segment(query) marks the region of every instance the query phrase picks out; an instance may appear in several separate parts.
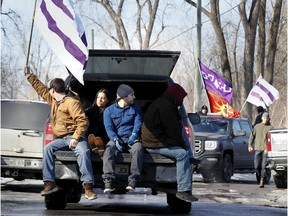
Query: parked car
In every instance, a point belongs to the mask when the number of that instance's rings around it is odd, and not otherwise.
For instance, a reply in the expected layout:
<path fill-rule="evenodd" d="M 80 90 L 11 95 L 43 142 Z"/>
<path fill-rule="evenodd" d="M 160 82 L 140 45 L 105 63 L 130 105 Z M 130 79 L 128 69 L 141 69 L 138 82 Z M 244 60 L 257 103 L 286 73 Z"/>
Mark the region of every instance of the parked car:
<path fill-rule="evenodd" d="M 245 118 L 226 118 L 220 115 L 210 114 L 212 115 L 200 116 L 201 120 L 199 124 L 194 124 L 195 137 L 194 157 L 202 161 L 195 170 L 202 174 L 204 181 L 211 182 L 215 176 L 216 182 L 230 182 L 234 173 L 255 173 L 254 162 L 254 154 L 248 151 L 248 143 L 252 128 L 251 122 Z M 271 173 L 269 169 L 267 170 L 268 175 L 265 182 L 270 182 Z M 256 175 L 257 182 L 260 182 L 260 176 Z"/>
<path fill-rule="evenodd" d="M 271 129 L 267 135 L 268 143 L 267 141 L 267 145 L 268 157 L 267 155 L 268 166 L 272 173 L 275 184 L 277 188 L 287 188 L 287 153 L 288 137 L 287 128 L 284 128 L 280 129 Z"/>
<path fill-rule="evenodd" d="M 45 131 L 48 130 L 45 123 L 46 123 L 48 116 L 50 112 L 50 108 L 48 104 L 43 102 L 26 100 L 17 100 L 1 99 L 1 177 L 10 177 L 16 180 L 33 179 L 42 179 L 42 167 L 43 143 Z M 49 138 L 53 140 L 53 137 Z"/>
<path fill-rule="evenodd" d="M 70 77 L 66 79 L 66 83 L 71 84 L 72 89 L 78 93 L 85 107 L 90 105 L 93 101 L 96 94 L 99 89 L 104 88 L 108 89 L 116 99 L 116 91 L 119 85 L 124 83 L 130 86 L 134 89 L 136 98 L 134 102 L 142 107 L 144 115 L 149 105 L 166 91 L 167 87 L 174 82 L 170 77 L 181 52 L 167 51 L 133 50 L 89 50 L 89 58 L 84 76 L 84 86 L 75 84 L 75 79 Z M 167 202 L 173 212 L 182 213 L 188 213 L 191 209 L 191 203 L 186 202 L 179 199 L 175 195 L 177 191 L 176 170 L 176 162 L 172 159 L 156 154 L 151 154 L 146 151 L 139 187 L 151 188 L 152 194 L 156 195 L 159 191 L 167 193 Z M 79 202 L 82 192 L 79 171 L 76 161 L 76 157 L 74 153 L 70 151 L 59 151 L 55 153 L 57 159 L 56 168 L 56 182 L 63 190 L 55 194 L 45 196 L 46 209 L 61 209 L 65 208 L 67 202 Z M 126 193 L 125 189 L 130 168 L 131 157 L 129 153 L 122 153 L 117 156 L 116 171 L 116 179 L 115 183 L 116 193 Z M 92 155 L 92 162 L 95 180 L 95 187 L 99 188 L 103 188 L 102 172 L 102 159 L 97 155 Z M 194 146 L 194 135 L 192 126 L 188 119 L 184 106 L 182 106 L 179 111 L 182 117 L 185 129 L 189 137 L 191 148 Z"/>

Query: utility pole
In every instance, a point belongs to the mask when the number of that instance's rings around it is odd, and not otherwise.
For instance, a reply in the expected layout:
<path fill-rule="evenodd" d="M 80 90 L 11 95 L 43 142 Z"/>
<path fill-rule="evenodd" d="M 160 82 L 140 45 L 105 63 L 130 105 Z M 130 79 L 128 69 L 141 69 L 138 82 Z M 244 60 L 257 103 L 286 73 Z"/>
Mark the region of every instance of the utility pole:
<path fill-rule="evenodd" d="M 198 0 L 197 3 L 197 62 L 195 82 L 194 89 L 195 93 L 194 94 L 195 98 L 194 105 L 194 110 L 195 112 L 199 111 L 202 105 L 201 95 L 202 89 L 202 75 L 201 75 L 199 70 L 198 59 L 202 60 L 201 59 L 201 29 L 202 25 L 201 14 L 201 9 L 202 5 L 201 0 Z"/>

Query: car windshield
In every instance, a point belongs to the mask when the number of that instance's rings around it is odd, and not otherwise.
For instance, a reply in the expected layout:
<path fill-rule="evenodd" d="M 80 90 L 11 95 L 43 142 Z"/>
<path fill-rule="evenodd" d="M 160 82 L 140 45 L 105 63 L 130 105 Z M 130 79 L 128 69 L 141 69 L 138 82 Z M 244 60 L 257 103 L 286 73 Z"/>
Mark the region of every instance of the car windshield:
<path fill-rule="evenodd" d="M 206 132 L 222 134 L 227 134 L 228 126 L 229 121 L 222 118 L 211 118 L 207 117 L 209 118 L 201 118 L 201 122 L 199 124 L 195 124 L 194 127 L 195 132 Z"/>

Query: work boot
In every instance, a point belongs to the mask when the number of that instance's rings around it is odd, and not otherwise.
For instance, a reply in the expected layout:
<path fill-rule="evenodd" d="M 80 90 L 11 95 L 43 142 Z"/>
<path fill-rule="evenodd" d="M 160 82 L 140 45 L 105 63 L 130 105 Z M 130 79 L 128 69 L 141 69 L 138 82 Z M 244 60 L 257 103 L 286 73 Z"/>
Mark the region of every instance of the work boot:
<path fill-rule="evenodd" d="M 91 183 L 83 183 L 83 186 L 85 194 L 85 198 L 90 199 L 88 200 L 93 200 L 97 198 L 97 196 L 93 189 L 93 184 Z"/>
<path fill-rule="evenodd" d="M 264 188 L 264 178 L 262 177 L 261 176 L 259 188 Z"/>
<path fill-rule="evenodd" d="M 56 182 L 48 181 L 44 181 L 44 188 L 41 192 L 41 196 L 45 196 L 50 194 L 53 193 L 54 193 L 60 190 L 58 186 L 54 183 Z"/>
<path fill-rule="evenodd" d="M 88 137 L 88 143 L 90 147 L 92 152 L 95 154 L 100 154 L 98 155 L 103 156 L 104 150 L 104 143 L 102 139 L 100 138 L 102 137 L 95 137 L 95 135 L 94 134 L 90 134 Z"/>

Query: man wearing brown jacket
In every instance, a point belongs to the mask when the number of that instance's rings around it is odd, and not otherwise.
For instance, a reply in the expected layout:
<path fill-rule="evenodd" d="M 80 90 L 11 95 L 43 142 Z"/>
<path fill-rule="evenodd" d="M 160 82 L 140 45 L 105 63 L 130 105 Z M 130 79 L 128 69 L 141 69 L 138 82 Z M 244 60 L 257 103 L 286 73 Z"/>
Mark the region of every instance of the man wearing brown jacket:
<path fill-rule="evenodd" d="M 52 125 L 53 133 L 57 138 L 44 147 L 43 154 L 43 167 L 42 169 L 44 185 L 44 190 L 41 191 L 41 195 L 45 196 L 60 190 L 55 183 L 55 162 L 54 153 L 59 150 L 73 150 L 77 156 L 77 160 L 81 174 L 81 179 L 85 192 L 85 197 L 90 200 L 97 199 L 96 193 L 93 190 L 94 179 L 90 155 L 90 151 L 85 134 L 89 124 L 80 101 L 77 98 L 66 95 L 65 90 L 65 83 L 62 79 L 58 78 L 53 79 L 50 83 L 50 88 L 46 87 L 34 74 L 30 74 L 30 70 L 29 67 L 25 67 L 24 72 L 29 82 L 39 95 L 51 106 L 50 121 Z"/>

